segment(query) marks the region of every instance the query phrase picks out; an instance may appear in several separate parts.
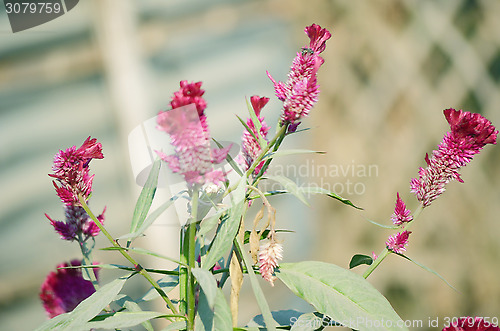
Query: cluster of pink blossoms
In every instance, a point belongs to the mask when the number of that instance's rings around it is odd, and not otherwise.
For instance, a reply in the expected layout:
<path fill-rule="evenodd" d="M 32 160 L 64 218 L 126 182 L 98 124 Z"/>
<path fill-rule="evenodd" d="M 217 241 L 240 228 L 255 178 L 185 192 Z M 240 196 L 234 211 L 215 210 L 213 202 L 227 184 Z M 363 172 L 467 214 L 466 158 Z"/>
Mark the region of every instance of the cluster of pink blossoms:
<path fill-rule="evenodd" d="M 331 38 L 331 33 L 326 29 L 315 24 L 305 28 L 305 32 L 310 40 L 309 44 L 302 48 L 302 51 L 297 53 L 293 61 L 291 69 L 288 75 L 288 80 L 284 83 L 280 81 L 276 82 L 271 75 L 267 73 L 274 85 L 276 95 L 279 100 L 283 101 L 283 112 L 281 116 L 281 120 L 282 124 L 289 123 L 289 132 L 294 132 L 299 124 L 302 118 L 306 117 L 314 105 L 318 100 L 319 90 L 319 86 L 317 82 L 317 73 L 320 66 L 324 63 L 324 59 L 318 55 L 326 49 L 326 41 Z"/>
<path fill-rule="evenodd" d="M 407 223 L 411 222 L 414 219 L 411 215 L 411 211 L 407 208 L 403 200 L 400 197 L 398 192 L 396 202 L 394 213 L 391 217 L 391 219 L 396 226 L 402 226 Z M 403 231 L 389 237 L 386 243 L 386 247 L 390 250 L 396 253 L 400 254 L 406 250 L 406 246 L 408 243 L 408 239 L 411 232 L 409 231 Z"/>
<path fill-rule="evenodd" d="M 265 97 L 253 96 L 250 99 L 253 110 L 260 124 L 260 130 L 259 132 L 251 118 L 247 118 L 247 125 L 252 132 L 244 131 L 242 138 L 242 151 L 245 170 L 249 169 L 255 160 L 260 155 L 262 148 L 258 140 L 256 140 L 259 135 L 267 141 L 267 137 L 270 127 L 266 123 L 263 116 L 261 116 L 261 109 L 269 102 L 269 98 Z M 261 161 L 255 168 L 254 175 L 258 174 L 266 161 Z"/>
<path fill-rule="evenodd" d="M 458 171 L 462 167 L 469 163 L 472 159 L 474 155 L 479 153 L 486 144 L 496 144 L 496 140 L 498 132 L 489 120 L 479 114 L 450 109 L 444 110 L 444 115 L 450 126 L 451 131 L 446 133 L 438 149 L 433 151 L 431 158 L 426 154 L 425 160 L 428 167 L 419 169 L 419 178 L 412 179 L 410 183 L 412 191 L 425 208 L 445 191 L 445 187 L 447 183 L 454 179 L 463 182 Z"/>
<path fill-rule="evenodd" d="M 187 81 L 180 81 L 180 91 L 175 92 L 171 102 L 171 110 L 160 112 L 157 117 L 157 128 L 169 134 L 171 138 L 171 143 L 174 148 L 175 154 L 169 155 L 157 150 L 157 153 L 163 161 L 167 162 L 173 172 L 181 174 L 190 186 L 208 183 L 216 184 L 225 181 L 224 171 L 213 169 L 213 164 L 217 164 L 224 161 L 228 153 L 231 146 L 221 149 L 210 149 L 210 135 L 205 113 L 206 103 L 202 96 L 205 91 L 201 89 L 201 82 L 193 83 L 187 83 Z M 194 104 L 196 111 L 188 106 Z"/>
<path fill-rule="evenodd" d="M 72 311 L 79 303 L 87 298 L 95 292 L 92 282 L 83 279 L 81 269 L 71 268 L 69 269 L 58 269 L 48 275 L 41 287 L 40 298 L 49 317 L 52 318 L 58 315 Z M 64 263 L 57 266 L 57 268 L 76 267 L 81 265 L 80 261 L 74 260 L 69 263 Z M 93 271 L 98 277 L 97 269 Z"/>
<path fill-rule="evenodd" d="M 278 265 L 278 260 L 282 260 L 282 244 L 277 243 L 272 237 L 269 242 L 260 246 L 259 251 L 259 270 L 262 277 L 266 280 L 273 286 L 276 279 L 276 276 L 273 275 L 275 269 Z"/>
<path fill-rule="evenodd" d="M 61 150 L 55 155 L 52 169 L 53 173 L 48 175 L 54 179 L 53 184 L 57 194 L 65 206 L 65 222 L 54 220 L 45 214 L 56 231 L 60 234 L 62 239 L 71 241 L 74 240 L 86 240 L 90 237 L 98 236 L 100 230 L 97 226 L 89 217 L 81 206 L 79 199 L 80 195 L 87 202 L 92 191 L 92 184 L 94 175 L 90 175 L 89 163 L 94 159 L 100 159 L 104 158 L 102 151 L 102 145 L 95 140 L 88 137 L 80 147 L 73 146 L 65 150 Z M 105 208 L 102 214 L 97 217 L 103 223 Z"/>

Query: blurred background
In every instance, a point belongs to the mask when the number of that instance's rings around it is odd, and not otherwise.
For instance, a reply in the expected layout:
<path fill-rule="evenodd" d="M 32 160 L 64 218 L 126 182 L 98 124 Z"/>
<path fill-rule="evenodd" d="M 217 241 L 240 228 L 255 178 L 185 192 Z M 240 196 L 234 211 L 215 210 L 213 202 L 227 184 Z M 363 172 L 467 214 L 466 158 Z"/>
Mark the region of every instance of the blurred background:
<path fill-rule="evenodd" d="M 309 41 L 302 30 L 313 22 L 334 32 L 323 55 L 325 62 L 319 73 L 320 101 L 302 126 L 312 129 L 286 139 L 284 148 L 305 148 L 326 151 L 326 155 L 283 158 L 274 170 L 303 184 L 315 184 L 332 189 L 365 209 L 361 212 L 326 197 L 312 197 L 311 208 L 298 203 L 294 197 L 276 197 L 270 201 L 278 210 L 276 226 L 297 231 L 280 236 L 285 247 L 284 261 L 319 260 L 347 267 L 352 255 L 379 253 L 391 231 L 371 225 L 365 218 L 389 225 L 398 191 L 412 211 L 418 203 L 409 190 L 409 182 L 449 128 L 441 110 L 451 107 L 483 114 L 498 127 L 500 122 L 500 2 L 487 0 L 441 1 L 365 1 L 331 0 L 302 1 L 200 0 L 178 1 L 85 0 L 65 15 L 38 27 L 12 34 L 5 11 L 0 6 L 0 266 L 0 330 L 31 330 L 47 319 L 38 298 L 40 285 L 57 264 L 81 256 L 76 244 L 60 240 L 43 214 L 62 220 L 63 212 L 48 175 L 55 152 L 81 143 L 90 135 L 102 142 L 105 159 L 92 161 L 91 170 L 96 174 L 91 206 L 97 213 L 107 206 L 106 225 L 114 236 L 126 234 L 139 188 L 130 161 L 128 134 L 136 127 L 166 108 L 180 80 L 203 81 L 211 132 L 216 139 L 239 142 L 242 130 L 234 113 L 246 118 L 245 98 L 255 94 L 272 98 L 264 110 L 267 122 L 274 128 L 281 109 L 265 71 L 284 81 L 295 53 Z M 489 145 L 462 172 L 465 183 L 452 182 L 445 193 L 421 214 L 410 238 L 407 255 L 438 272 L 459 291 L 454 291 L 436 276 L 403 259 L 391 255 L 368 280 L 385 295 L 404 320 L 423 320 L 456 316 L 500 316 L 500 228 L 498 224 L 500 211 L 500 149 Z M 174 209 L 158 221 L 138 244 L 171 256 L 177 255 L 178 227 Z M 279 283 L 273 288 L 262 281 L 271 309 L 313 310 L 305 303 L 288 294 Z M 241 326 L 259 312 L 249 287 L 245 285 L 240 311 Z M 116 254 L 95 251 L 96 261 L 125 264 Z M 140 296 L 146 288 L 141 280 L 126 285 L 131 296 Z M 103 271 L 101 277 L 104 283 L 118 273 Z M 97 247 L 106 247 L 106 242 L 98 237 Z M 158 266 L 158 260 L 143 263 Z"/>

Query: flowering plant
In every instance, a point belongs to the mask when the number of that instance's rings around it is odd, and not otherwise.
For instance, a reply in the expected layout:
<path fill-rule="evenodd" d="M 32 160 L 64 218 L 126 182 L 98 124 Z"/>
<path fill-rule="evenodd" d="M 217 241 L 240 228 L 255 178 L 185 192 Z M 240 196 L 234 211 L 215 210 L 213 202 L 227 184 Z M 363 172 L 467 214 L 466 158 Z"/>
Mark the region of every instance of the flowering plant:
<path fill-rule="evenodd" d="M 165 319 L 171 322 L 164 330 L 225 330 L 264 327 L 268 330 L 285 329 L 300 330 L 306 325 L 321 329 L 327 325 L 342 325 L 359 330 L 399 330 L 407 328 L 390 303 L 366 279 L 391 253 L 412 260 L 404 254 L 411 233 L 410 228 L 422 211 L 444 192 L 448 182 L 454 180 L 463 181 L 458 172 L 487 144 L 495 144 L 498 132 L 489 120 L 480 115 L 453 109 L 443 110 L 451 129 L 432 155 L 424 157 L 428 167 L 419 169 L 418 178 L 411 179 L 410 188 L 419 203 L 413 214 L 397 192 L 394 212 L 391 219 L 398 232 L 388 238 L 380 255 L 353 255 L 349 268 L 369 265 L 362 276 L 344 268 L 326 262 L 310 261 L 295 263 L 281 263 L 283 252 L 276 223 L 279 215 L 273 206 L 271 195 L 290 194 L 305 202 L 305 194 L 323 194 L 353 208 L 361 209 L 350 201 L 330 191 L 316 187 L 299 187 L 292 181 L 284 177 L 269 175 L 268 170 L 274 158 L 295 153 L 316 153 L 302 150 L 280 151 L 281 143 L 290 135 L 303 133 L 298 127 L 318 100 L 319 92 L 317 74 L 325 60 L 320 56 L 332 34 L 326 29 L 315 24 L 304 28 L 310 42 L 297 53 L 286 82 L 277 81 L 268 73 L 278 99 L 283 102 L 282 112 L 274 136 L 264 117 L 264 109 L 270 98 L 253 95 L 248 102 L 249 119 L 239 119 L 244 128 L 240 155 L 235 159 L 230 153 L 232 145 L 224 146 L 211 137 L 205 111 L 207 107 L 201 83 L 180 82 L 180 90 L 174 93 L 169 110 L 160 112 L 157 117 L 157 129 L 169 135 L 173 153 L 156 150 L 157 158 L 137 202 L 128 234 L 117 238 L 111 235 L 104 226 L 104 211 L 97 217 L 89 207 L 93 178 L 88 167 L 93 159 L 103 159 L 102 145 L 90 137 L 77 149 L 75 145 L 55 155 L 52 175 L 56 192 L 64 205 L 66 221 L 57 221 L 46 215 L 54 229 L 64 240 L 78 241 L 84 259 L 61 264 L 47 278 L 42 287 L 40 297 L 50 319 L 37 330 L 80 330 L 102 328 L 118 329 L 142 324 L 147 330 L 153 330 L 151 319 Z M 189 217 L 181 227 L 179 259 L 168 258 L 134 245 L 134 241 L 179 197 L 187 199 Z M 257 275 L 273 286 L 278 279 L 295 294 L 312 305 L 316 311 L 309 314 L 294 311 L 271 312 Z M 157 189 L 159 172 L 163 163 L 185 180 L 186 187 L 154 211 L 150 210 Z M 262 323 L 243 327 L 238 321 L 239 295 L 245 277 L 248 278 L 262 315 Z M 119 252 L 130 265 L 101 264 L 93 261 L 94 237 L 101 233 L 107 238 L 112 245 L 104 249 Z M 138 300 L 121 293 L 126 280 L 140 274 L 152 287 Z M 145 267 L 135 259 L 135 254 L 166 258 L 179 266 L 173 270 L 164 270 Z M 97 271 L 106 268 L 121 269 L 124 276 L 102 286 L 98 283 Z M 144 311 L 142 303 L 155 299 L 163 300 L 166 311 Z M 284 189 L 266 192 L 263 183 L 269 180 L 278 181 Z M 248 223 L 247 212 L 252 208 L 259 209 L 253 221 Z M 173 299 L 169 293 L 176 286 L 179 290 L 179 299 Z M 229 303 L 223 291 L 228 279 L 230 288 Z M 476 323 L 483 328 L 486 322 L 479 319 Z M 155 274 L 165 275 L 159 281 Z M 258 226 L 267 214 L 264 225 Z M 218 147 L 212 148 L 212 139 Z M 225 162 L 229 165 L 225 168 L 220 166 Z"/>

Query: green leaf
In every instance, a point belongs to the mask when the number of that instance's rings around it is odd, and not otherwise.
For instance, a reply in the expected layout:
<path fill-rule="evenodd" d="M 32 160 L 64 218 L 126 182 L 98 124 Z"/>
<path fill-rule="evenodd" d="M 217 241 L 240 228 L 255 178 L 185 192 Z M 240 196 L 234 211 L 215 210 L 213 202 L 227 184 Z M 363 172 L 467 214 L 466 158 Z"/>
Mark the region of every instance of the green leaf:
<path fill-rule="evenodd" d="M 142 225 L 150 209 L 157 187 L 159 173 L 161 165 L 161 160 L 157 159 L 153 164 L 147 180 L 141 192 L 137 201 L 133 215 L 130 229 L 130 233 L 135 233 Z M 128 243 L 132 242 L 129 238 Z"/>
<path fill-rule="evenodd" d="M 236 116 L 247 131 L 248 132 L 250 133 L 255 140 L 255 141 L 259 141 L 254 132 L 250 128 L 245 121 L 241 119 L 237 114 Z"/>
<path fill-rule="evenodd" d="M 292 149 L 288 150 L 281 150 L 274 152 L 269 153 L 264 156 L 264 158 L 273 158 L 291 155 L 304 154 L 324 154 L 327 152 L 302 149 Z"/>
<path fill-rule="evenodd" d="M 147 217 L 138 227 L 135 231 L 117 238 L 118 239 L 127 239 L 131 241 L 140 236 L 149 228 L 157 218 L 177 200 L 185 191 L 182 191 L 171 198 L 164 203 L 160 206 Z M 152 199 L 147 212 L 148 212 L 152 201 Z"/>
<path fill-rule="evenodd" d="M 215 213 L 215 214 L 207 218 L 202 221 L 198 233 L 199 236 L 203 236 L 215 228 L 219 221 L 219 218 L 228 211 L 229 208 L 223 208 L 219 210 Z M 230 217 L 227 215 L 226 214 L 227 217 L 224 218 Z"/>
<path fill-rule="evenodd" d="M 297 185 L 295 182 L 288 178 L 283 176 L 278 175 L 276 176 L 266 176 L 266 178 L 280 183 L 288 192 L 292 194 L 296 197 L 307 206 L 309 206 L 309 204 L 305 198 L 302 191 Z"/>
<path fill-rule="evenodd" d="M 308 313 L 302 314 L 299 318 L 294 321 L 290 330 L 293 331 L 315 331 L 322 330 L 328 326 L 336 326 L 338 325 L 327 316 L 318 312 L 312 312 Z"/>
<path fill-rule="evenodd" d="M 202 261 L 202 267 L 207 270 L 213 267 L 218 260 L 222 258 L 227 251 L 233 246 L 233 240 L 237 233 L 239 228 L 241 216 L 243 212 L 245 201 L 244 197 L 246 185 L 246 179 L 242 177 L 237 187 L 231 196 L 232 200 L 232 207 L 229 213 L 229 218 L 222 223 L 210 248 L 206 256 Z"/>
<path fill-rule="evenodd" d="M 247 230 L 244 234 L 244 244 L 248 244 L 249 242 L 250 235 L 251 231 Z M 270 231 L 271 230 L 267 229 L 263 231 L 262 232 L 259 240 L 263 240 L 266 239 Z M 296 231 L 288 230 L 284 230 L 278 229 L 274 231 L 277 233 L 281 232 L 288 233 L 293 233 Z"/>
<path fill-rule="evenodd" d="M 358 330 L 406 330 L 404 323 L 384 296 L 377 291 L 369 282 L 359 275 L 332 264 L 313 261 L 307 261 L 298 263 L 285 263 L 281 265 L 276 275 L 293 293 L 311 304 L 320 312 L 348 327 Z"/>
<path fill-rule="evenodd" d="M 298 319 L 303 313 L 293 309 L 284 310 L 274 311 L 271 312 L 273 318 L 278 324 L 280 328 L 286 327 L 288 329 L 292 325 L 294 321 Z M 265 326 L 264 320 L 262 314 L 261 314 L 251 318 L 253 319 L 246 324 L 247 327 L 255 327 L 264 328 Z"/>
<path fill-rule="evenodd" d="M 200 291 L 198 309 L 198 313 L 196 317 L 195 328 L 196 331 L 205 331 L 218 330 L 223 331 L 232 330 L 232 318 L 229 306 L 221 289 L 216 287 L 216 295 L 213 310 L 209 306 L 208 301 L 204 290 Z"/>
<path fill-rule="evenodd" d="M 370 265 L 373 263 L 373 258 L 370 256 L 358 254 L 357 254 L 353 256 L 349 264 L 349 268 L 351 269 L 355 267 L 363 264 Z"/>
<path fill-rule="evenodd" d="M 398 229 L 399 227 L 395 225 L 386 225 L 373 221 L 369 219 L 365 218 L 365 220 L 373 224 L 383 228 L 390 229 Z"/>
<path fill-rule="evenodd" d="M 208 304 L 210 309 L 214 308 L 216 298 L 217 290 L 217 285 L 216 281 L 211 272 L 207 270 L 199 268 L 192 268 L 191 271 L 203 290 L 206 296 Z"/>
<path fill-rule="evenodd" d="M 85 325 L 86 329 L 85 330 L 101 328 L 102 329 L 113 329 L 126 327 L 130 327 L 138 325 L 148 321 L 154 318 L 164 315 L 163 313 L 147 311 L 140 311 L 138 312 L 118 312 L 102 321 L 94 322 L 90 322 Z"/>
<path fill-rule="evenodd" d="M 228 153 L 226 157 L 226 160 L 236 172 L 238 175 L 243 176 L 243 172 L 238 165 L 234 160 L 229 153 Z M 218 141 L 213 138 L 212 139 L 217 145 L 221 150 L 224 146 L 219 143 Z"/>
<path fill-rule="evenodd" d="M 103 286 L 89 297 L 83 301 L 70 313 L 60 315 L 54 320 L 49 320 L 36 330 L 38 331 L 45 330 L 67 330 L 69 331 L 90 329 L 86 327 L 87 322 L 97 315 L 111 302 L 112 302 L 121 290 L 126 280 L 125 278 L 119 278 Z M 60 318 L 59 316 L 64 316 Z"/>
<path fill-rule="evenodd" d="M 340 196 L 333 192 L 319 187 L 300 187 L 299 189 L 301 193 L 308 194 L 323 194 L 335 199 L 343 203 L 360 210 L 364 209 L 355 205 L 349 200 Z"/>
<path fill-rule="evenodd" d="M 241 242 L 238 238 L 235 238 L 235 242 L 239 253 L 242 258 L 247 270 L 250 280 L 251 286 L 264 319 L 266 330 L 276 330 L 276 322 L 273 318 L 264 294 L 259 284 L 256 276 L 252 266 L 252 262 L 250 259 Z"/>
<path fill-rule="evenodd" d="M 171 275 L 166 275 L 166 276 L 157 281 L 158 286 L 167 294 L 177 286 L 178 286 L 179 282 L 179 276 Z M 144 295 L 141 299 L 141 301 L 149 301 L 155 299 L 160 298 L 160 296 L 156 290 L 152 286 Z M 178 268 L 174 269 L 178 271 Z"/>
<path fill-rule="evenodd" d="M 458 292 L 458 290 L 454 287 L 443 277 L 435 271 L 424 265 L 412 259 L 405 255 L 393 252 L 393 253 L 402 257 L 412 262 L 423 269 L 437 276 L 438 277 L 448 285 L 449 287 Z"/>
<path fill-rule="evenodd" d="M 165 328 L 160 331 L 167 331 L 182 330 L 186 329 L 186 322 L 184 321 L 177 321 L 179 322 L 175 322 L 169 325 Z"/>

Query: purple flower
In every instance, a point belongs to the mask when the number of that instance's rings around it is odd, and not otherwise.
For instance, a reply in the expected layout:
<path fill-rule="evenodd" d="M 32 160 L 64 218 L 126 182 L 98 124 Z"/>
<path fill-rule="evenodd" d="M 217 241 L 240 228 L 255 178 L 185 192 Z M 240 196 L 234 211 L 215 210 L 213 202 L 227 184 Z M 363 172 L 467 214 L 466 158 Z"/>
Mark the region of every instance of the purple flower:
<path fill-rule="evenodd" d="M 100 231 L 99 227 L 98 227 L 81 206 L 77 206 L 65 205 L 65 215 L 66 219 L 65 222 L 55 221 L 46 214 L 45 215 L 49 220 L 55 231 L 61 235 L 61 239 L 71 241 L 75 240 L 80 241 L 79 236 L 81 235 L 84 242 L 90 237 L 94 237 L 98 235 Z M 105 207 L 102 213 L 97 218 L 102 224 L 105 218 L 104 214 L 107 208 Z"/>
<path fill-rule="evenodd" d="M 100 159 L 104 158 L 102 151 L 102 145 L 95 140 L 88 137 L 78 150 L 75 145 L 63 151 L 61 150 L 55 155 L 52 169 L 54 173 L 48 175 L 56 179 L 53 182 L 57 194 L 65 205 L 80 205 L 79 198 L 80 194 L 86 201 L 92 191 L 92 182 L 94 176 L 89 174 L 89 164 L 92 159 Z"/>
<path fill-rule="evenodd" d="M 430 206 L 431 202 L 444 192 L 446 184 L 454 179 L 463 182 L 458 171 L 462 167 L 471 161 L 474 155 L 479 153 L 486 144 L 496 144 L 496 140 L 498 132 L 489 120 L 478 114 L 452 109 L 444 109 L 444 114 L 447 120 L 450 125 L 451 131 L 446 133 L 438 149 L 433 151 L 431 158 L 426 154 L 425 160 L 427 164 L 427 168 L 419 168 L 419 178 L 413 178 L 410 183 L 411 190 L 424 207 Z"/>
<path fill-rule="evenodd" d="M 414 219 L 411 215 L 411 210 L 407 209 L 405 204 L 401 198 L 400 197 L 398 192 L 397 194 L 397 198 L 394 212 L 392 216 L 391 215 L 391 219 L 395 225 L 400 225 L 404 223 L 410 222 Z"/>
<path fill-rule="evenodd" d="M 295 131 L 302 118 L 307 116 L 311 109 L 318 100 L 319 88 L 316 75 L 319 68 L 325 60 L 318 55 L 325 50 L 327 40 L 331 37 L 331 33 L 326 29 L 314 24 L 310 25 L 304 29 L 310 40 L 309 46 L 303 47 L 301 52 L 298 52 L 294 60 L 286 83 L 281 82 L 276 82 L 271 75 L 267 73 L 274 85 L 276 95 L 279 100 L 283 101 L 283 112 L 281 116 L 281 122 L 290 124 L 290 132 Z"/>
<path fill-rule="evenodd" d="M 80 269 L 59 269 L 48 275 L 41 287 L 40 298 L 49 317 L 52 318 L 60 314 L 72 311 L 77 305 L 95 292 L 95 288 L 91 282 L 83 279 L 82 274 Z M 58 264 L 57 268 L 61 268 L 73 266 L 80 266 L 81 264 L 79 260 L 74 260 L 69 263 Z M 93 270 L 97 278 L 98 273 L 98 269 Z"/>
<path fill-rule="evenodd" d="M 245 163 L 245 170 L 248 170 L 254 161 L 259 155 L 261 152 L 261 147 L 258 141 L 254 137 L 251 133 L 245 130 L 243 134 L 242 141 L 242 149 L 243 159 Z M 264 106 L 269 102 L 269 98 L 265 97 L 253 96 L 250 99 L 252 107 L 261 126 L 260 130 L 260 134 L 263 138 L 267 140 L 267 135 L 269 131 L 270 127 L 266 123 L 263 116 L 260 116 L 261 111 Z M 256 138 L 258 136 L 257 128 L 256 128 L 251 118 L 247 118 L 247 125 L 252 131 Z M 254 171 L 255 175 L 259 173 L 265 161 L 261 161 Z"/>
<path fill-rule="evenodd" d="M 412 233 L 409 231 L 403 231 L 403 232 L 395 234 L 395 235 L 389 237 L 386 243 L 387 248 L 392 251 L 400 254 L 404 251 L 406 251 L 406 247 L 405 247 L 408 243 L 409 235 Z"/>
<path fill-rule="evenodd" d="M 204 90 L 201 90 L 201 82 L 188 84 L 186 81 L 181 81 L 181 89 L 175 93 L 171 103 L 172 107 L 178 107 L 171 110 L 160 112 L 157 117 L 158 130 L 164 131 L 170 135 L 175 154 L 173 155 L 167 155 L 160 151 L 156 151 L 160 158 L 167 163 L 173 172 L 181 174 L 189 185 L 202 185 L 206 183 L 212 183 L 217 184 L 226 180 L 224 174 L 221 170 L 213 170 L 213 164 L 221 163 L 226 157 L 231 146 L 221 149 L 210 150 L 210 134 L 204 111 L 206 107 L 206 103 L 202 97 Z M 191 104 L 197 107 L 195 112 L 193 106 L 193 109 L 185 106 Z"/>

